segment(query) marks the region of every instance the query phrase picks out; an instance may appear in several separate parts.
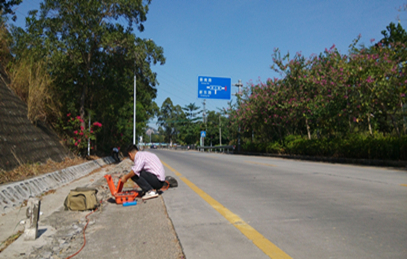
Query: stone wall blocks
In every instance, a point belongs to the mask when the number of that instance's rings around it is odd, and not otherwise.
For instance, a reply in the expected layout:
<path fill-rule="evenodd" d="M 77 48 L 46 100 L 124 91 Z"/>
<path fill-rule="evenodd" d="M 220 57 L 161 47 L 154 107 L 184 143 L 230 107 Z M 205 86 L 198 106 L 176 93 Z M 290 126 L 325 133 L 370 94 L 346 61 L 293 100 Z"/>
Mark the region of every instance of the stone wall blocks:
<path fill-rule="evenodd" d="M 41 188 L 43 188 L 43 190 L 47 190 L 45 191 L 49 190 L 51 185 L 46 181 L 46 177 L 42 176 L 43 177 L 38 178 L 38 182 L 40 183 Z"/>
<path fill-rule="evenodd" d="M 15 199 L 15 200 L 17 204 L 19 200 L 23 200 L 25 198 L 20 194 L 19 194 L 17 190 L 14 187 L 16 186 L 10 186 L 6 188 L 8 189 L 7 190 L 10 195 Z"/>
<path fill-rule="evenodd" d="M 15 185 L 14 188 L 20 195 L 22 198 L 23 199 L 27 199 L 29 196 L 29 192 L 23 188 L 23 187 L 20 183 L 19 185 Z"/>
<path fill-rule="evenodd" d="M 64 170 L 66 174 L 69 175 L 69 179 L 74 179 L 75 178 L 75 174 L 72 170 L 68 169 L 63 169 L 63 172 Z"/>
<path fill-rule="evenodd" d="M 41 190 L 33 180 L 29 180 L 29 182 L 28 182 L 31 192 L 32 195 L 36 195 L 42 192 L 41 191 Z"/>
<path fill-rule="evenodd" d="M 6 198 L 10 205 L 11 204 L 13 206 L 15 205 L 16 201 L 16 199 L 6 190 L 8 189 L 3 189 L 1 192 L 2 195 Z"/>
<path fill-rule="evenodd" d="M 63 174 L 65 176 L 66 180 L 70 182 L 71 181 L 74 179 L 74 176 L 69 170 L 63 169 L 61 170 L 61 174 Z"/>
<path fill-rule="evenodd" d="M 53 173 L 52 172 L 53 177 L 56 181 L 58 184 L 64 183 L 63 182 L 63 180 L 61 176 L 60 175 L 59 173 L 58 175 L 58 171 Z"/>
<path fill-rule="evenodd" d="M 23 182 L 24 185 L 27 189 L 28 194 L 29 192 L 29 196 L 34 196 L 35 194 L 35 190 L 32 190 L 36 187 L 32 186 L 33 185 L 29 182 Z"/>
<path fill-rule="evenodd" d="M 0 210 L 2 209 L 4 210 L 9 207 L 12 206 L 10 201 L 8 201 L 8 200 L 0 191 Z"/>
<path fill-rule="evenodd" d="M 57 174 L 54 172 L 50 174 L 51 178 L 52 178 L 56 185 L 59 185 L 61 181 L 61 180 L 58 176 L 58 174 Z"/>
<path fill-rule="evenodd" d="M 57 173 L 60 177 L 61 178 L 63 183 L 64 183 L 68 182 L 68 178 L 62 170 Z"/>
<path fill-rule="evenodd" d="M 39 188 L 40 192 L 46 191 L 47 190 L 47 186 L 40 180 L 42 178 L 34 178 L 33 180 L 35 183 Z"/>
<path fill-rule="evenodd" d="M 52 174 L 47 175 L 44 179 L 44 181 L 46 181 L 48 186 L 57 186 L 58 184 L 58 183 L 54 178 Z"/>
<path fill-rule="evenodd" d="M 20 190 L 21 190 L 22 194 L 23 192 L 25 196 L 28 197 L 29 197 L 31 192 L 30 190 L 25 183 L 21 182 L 17 184 L 16 187 L 17 188 Z"/>
<path fill-rule="evenodd" d="M 35 197 L 49 190 L 54 189 L 62 185 L 70 182 L 81 177 L 102 166 L 113 163 L 114 159 L 111 157 L 100 158 L 100 159 L 87 162 L 83 164 L 74 166 L 43 175 L 18 182 L 0 186 L 0 213 L 6 212 L 14 208 L 30 197 Z"/>
<path fill-rule="evenodd" d="M 62 171 L 58 171 L 57 173 L 56 171 L 56 175 L 59 175 L 57 176 L 61 179 L 61 183 L 66 183 L 68 180 Z"/>

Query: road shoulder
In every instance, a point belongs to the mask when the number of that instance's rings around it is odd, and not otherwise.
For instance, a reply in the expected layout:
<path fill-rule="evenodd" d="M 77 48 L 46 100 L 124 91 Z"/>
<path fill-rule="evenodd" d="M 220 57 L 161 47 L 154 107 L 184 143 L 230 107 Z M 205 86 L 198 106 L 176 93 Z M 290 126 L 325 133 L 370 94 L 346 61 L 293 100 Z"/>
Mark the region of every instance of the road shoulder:
<path fill-rule="evenodd" d="M 22 236 L 13 243 L 0 254 L 0 258 L 64 258 L 77 252 L 83 246 L 83 228 L 86 224 L 86 216 L 89 212 L 64 211 L 63 206 L 64 199 L 72 188 L 90 186 L 99 189 L 98 198 L 102 200 L 102 206 L 93 214 L 88 216 L 89 222 L 86 231 L 86 245 L 79 253 L 78 258 L 110 258 L 119 256 L 123 258 L 183 258 L 183 253 L 170 219 L 169 219 L 162 197 L 144 202 L 139 199 L 137 205 L 128 207 L 115 204 L 112 198 L 103 175 L 110 174 L 117 181 L 120 176 L 129 169 L 128 161 L 124 160 L 121 164 L 107 167 L 99 171 L 60 188 L 54 193 L 47 195 L 42 198 L 41 216 L 39 224 L 39 237 L 34 241 L 24 241 Z M 7 220 L 14 222 L 12 218 L 24 217 L 25 207 L 19 211 L 13 211 L 12 215 L 3 216 L 1 220 Z"/>

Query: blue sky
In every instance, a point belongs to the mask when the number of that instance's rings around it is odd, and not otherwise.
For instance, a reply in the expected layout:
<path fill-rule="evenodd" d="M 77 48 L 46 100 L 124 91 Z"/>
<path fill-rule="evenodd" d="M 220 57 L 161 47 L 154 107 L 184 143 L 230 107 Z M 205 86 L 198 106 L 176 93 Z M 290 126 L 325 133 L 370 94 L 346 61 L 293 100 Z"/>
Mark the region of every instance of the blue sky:
<path fill-rule="evenodd" d="M 264 81 L 279 75 L 271 70 L 273 48 L 279 48 L 283 54 L 289 51 L 292 55 L 300 51 L 306 56 L 319 53 L 335 44 L 341 53 L 346 53 L 350 44 L 360 33 L 362 37 L 360 42 L 370 46 L 370 39 L 378 40 L 382 38 L 381 32 L 391 22 L 397 23 L 398 16 L 403 27 L 407 27 L 407 11 L 399 12 L 398 8 L 407 2 L 406 0 L 311 0 L 307 1 L 295 0 L 280 1 L 264 0 L 160 0 L 153 0 L 148 14 L 144 32 L 135 32 L 138 37 L 154 40 L 156 44 L 163 47 L 166 60 L 166 65 L 153 67 L 153 71 L 157 72 L 159 84 L 156 101 L 159 107 L 168 96 L 176 104 L 183 106 L 192 103 L 202 107 L 202 99 L 197 99 L 197 76 L 231 77 L 232 84 L 241 79 L 244 85 L 251 80 L 255 83 L 260 80 Z M 19 27 L 25 25 L 23 16 L 30 10 L 39 8 L 39 0 L 24 0 L 17 10 Z M 207 109 L 214 110 L 227 106 L 227 101 L 207 100 Z M 233 87 L 232 92 L 236 92 L 237 88 Z M 156 127 L 152 121 L 150 125 Z"/>

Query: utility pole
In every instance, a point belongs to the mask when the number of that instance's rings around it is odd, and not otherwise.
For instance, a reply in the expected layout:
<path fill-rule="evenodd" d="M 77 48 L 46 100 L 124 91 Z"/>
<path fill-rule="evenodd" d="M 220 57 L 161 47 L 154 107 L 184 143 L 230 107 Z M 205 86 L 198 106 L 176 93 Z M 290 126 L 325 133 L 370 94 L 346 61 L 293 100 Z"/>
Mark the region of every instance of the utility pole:
<path fill-rule="evenodd" d="M 203 111 L 204 109 L 203 114 L 203 121 L 205 124 L 205 131 L 207 131 L 207 126 L 206 111 L 206 99 L 204 99 L 203 104 Z"/>
<path fill-rule="evenodd" d="M 203 102 L 203 121 L 205 124 L 205 133 L 207 130 L 206 115 L 206 99 L 204 99 Z M 205 138 L 203 137 L 201 137 L 202 141 L 202 146 L 204 146 L 204 142 Z"/>
<path fill-rule="evenodd" d="M 221 130 L 221 116 L 219 113 L 219 132 L 220 146 L 222 145 Z"/>
<path fill-rule="evenodd" d="M 254 129 L 252 129 L 252 143 L 254 143 Z M 253 84 L 251 87 L 251 95 L 253 95 Z"/>
<path fill-rule="evenodd" d="M 238 105 L 240 108 L 240 100 L 242 93 L 241 89 L 243 85 L 241 81 L 241 79 L 239 79 L 237 84 L 234 84 L 232 85 L 238 87 L 238 93 L 233 94 L 238 98 Z M 239 124 L 238 133 L 238 142 L 237 149 L 238 153 L 240 153 L 241 147 L 240 130 L 240 126 Z"/>
<path fill-rule="evenodd" d="M 243 85 L 241 81 L 241 79 L 239 79 L 237 84 L 234 84 L 232 85 L 238 87 L 238 93 L 232 94 L 236 96 L 243 94 L 242 93 L 241 89 Z"/>

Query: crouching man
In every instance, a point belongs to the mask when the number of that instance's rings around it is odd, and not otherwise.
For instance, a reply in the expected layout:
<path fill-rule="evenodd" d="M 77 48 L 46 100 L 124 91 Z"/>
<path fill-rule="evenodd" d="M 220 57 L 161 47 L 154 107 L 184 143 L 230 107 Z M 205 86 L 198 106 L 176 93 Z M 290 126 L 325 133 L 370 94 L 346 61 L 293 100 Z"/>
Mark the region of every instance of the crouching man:
<path fill-rule="evenodd" d="M 165 170 L 159 158 L 155 154 L 145 151 L 139 151 L 136 145 L 131 144 L 128 148 L 127 152 L 130 158 L 134 163 L 130 172 L 122 177 L 121 180 L 125 184 L 130 177 L 134 182 L 136 182 L 145 194 L 142 198 L 144 200 L 159 197 L 156 191 L 162 188 L 164 184 L 165 180 Z"/>

